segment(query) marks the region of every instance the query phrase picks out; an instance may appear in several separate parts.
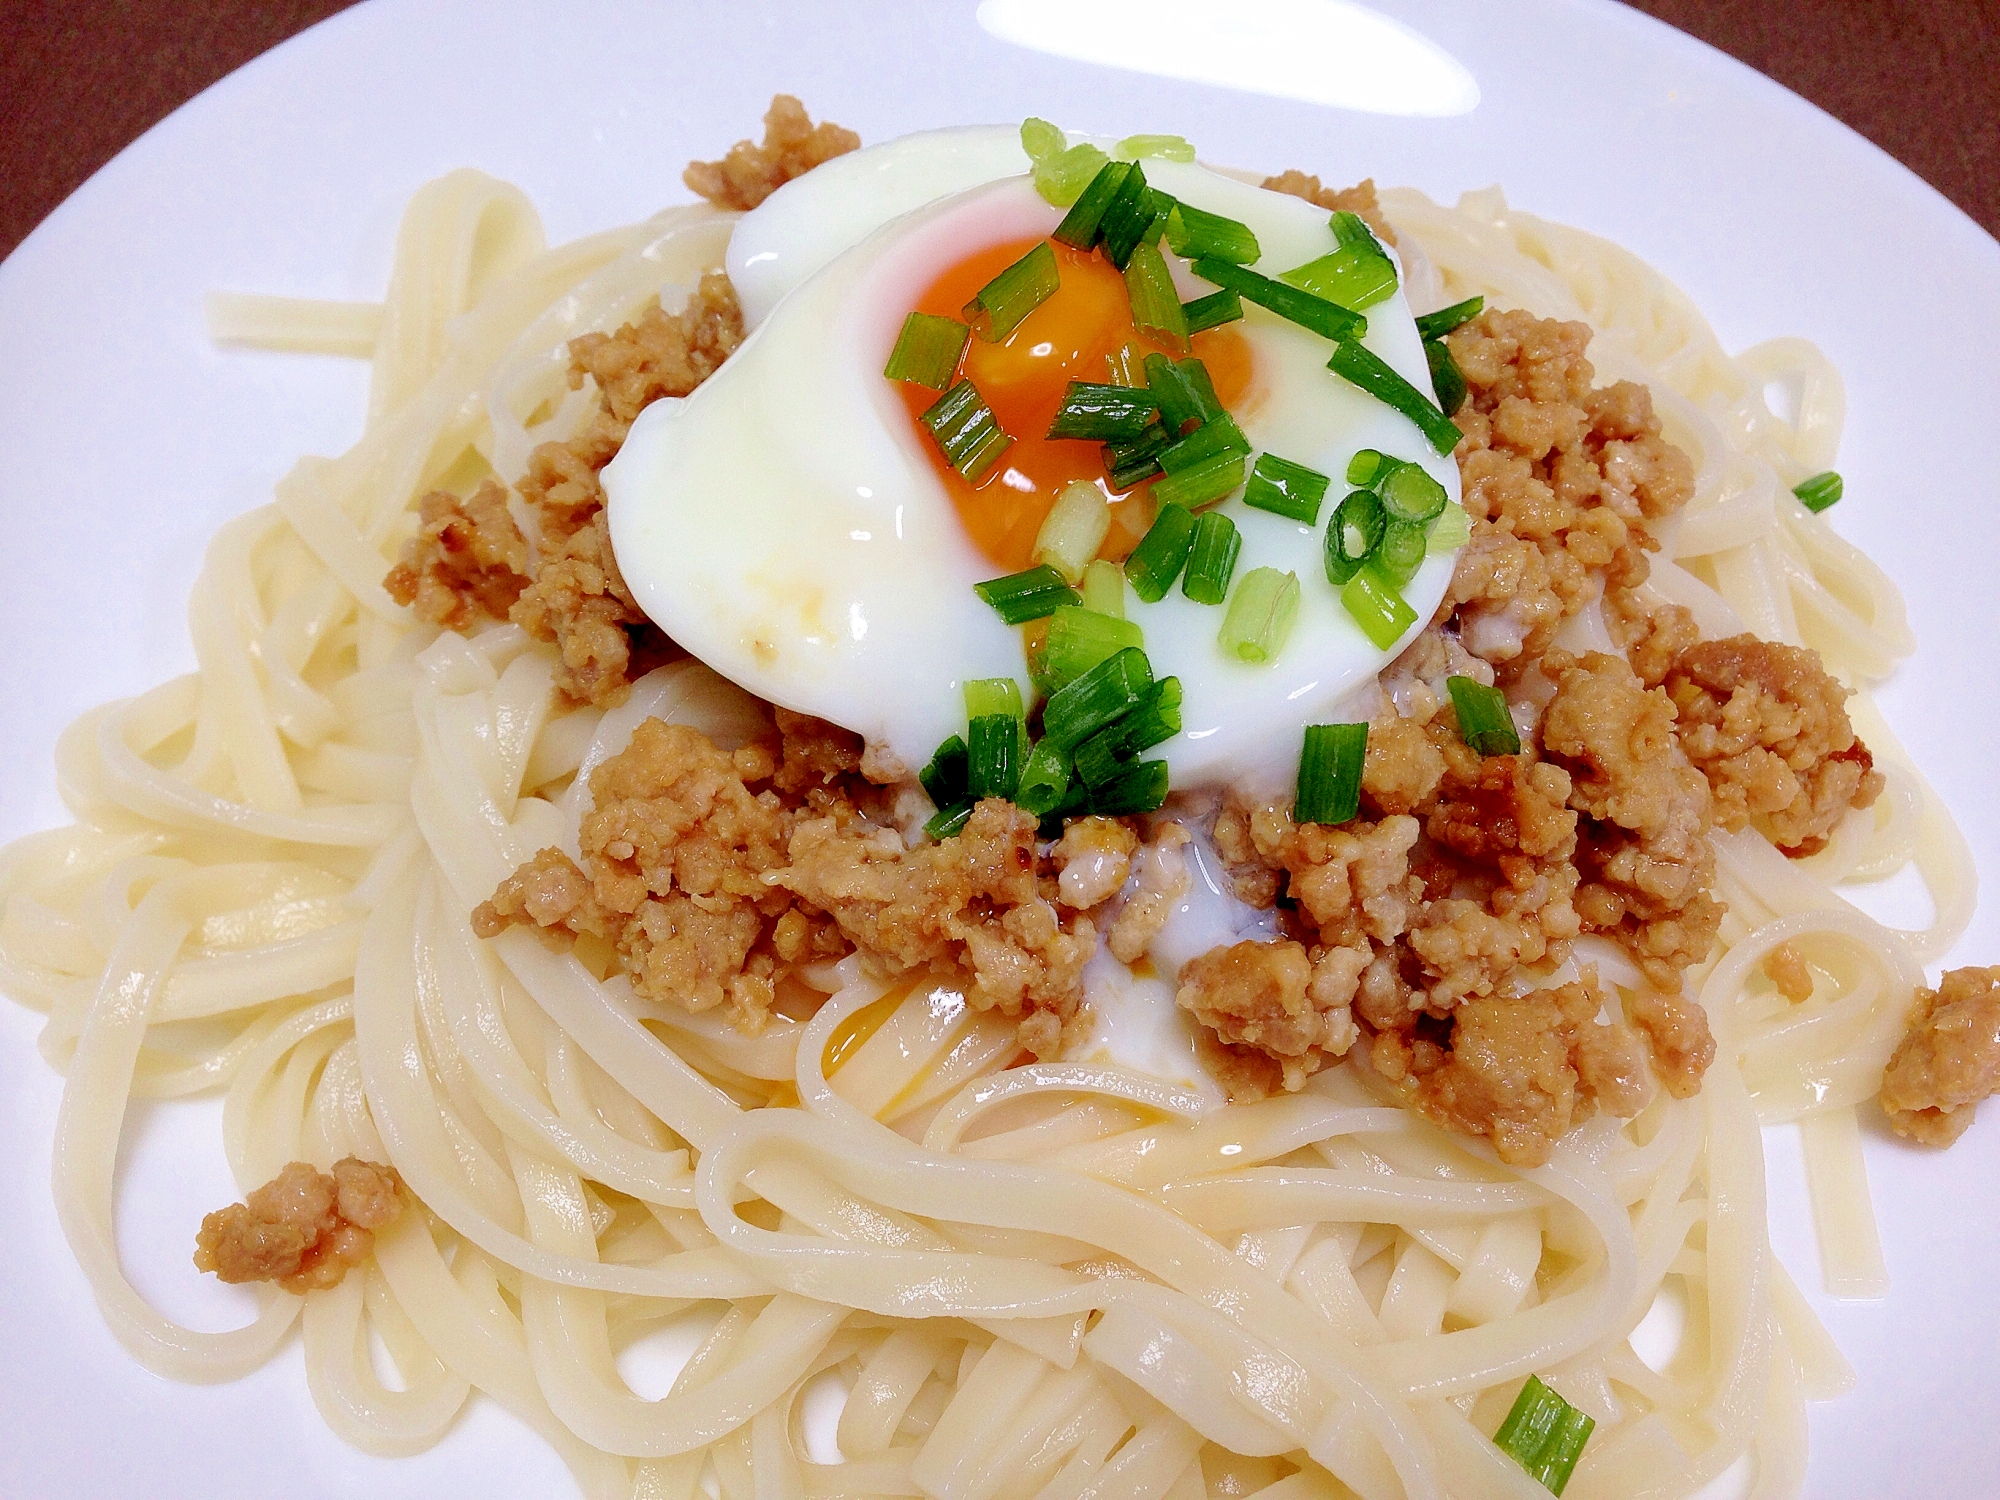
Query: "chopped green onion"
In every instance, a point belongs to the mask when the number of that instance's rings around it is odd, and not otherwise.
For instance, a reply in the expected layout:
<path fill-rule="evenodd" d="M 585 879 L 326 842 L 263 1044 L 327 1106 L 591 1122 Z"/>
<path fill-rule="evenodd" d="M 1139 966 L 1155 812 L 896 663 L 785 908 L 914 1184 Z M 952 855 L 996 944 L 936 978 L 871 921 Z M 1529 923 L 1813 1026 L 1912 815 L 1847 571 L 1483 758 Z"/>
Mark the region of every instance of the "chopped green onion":
<path fill-rule="evenodd" d="M 1356 312 L 1390 297 L 1398 287 L 1394 263 L 1371 243 L 1369 247 L 1347 246 L 1280 274 L 1280 281 Z"/>
<path fill-rule="evenodd" d="M 955 733 L 939 745 L 930 762 L 919 775 L 919 780 L 937 808 L 944 809 L 967 800 L 967 744 Z"/>
<path fill-rule="evenodd" d="M 1140 753 L 1178 734 L 1182 727 L 1182 689 L 1178 677 L 1168 677 L 1155 684 L 1141 703 L 1082 743 L 1075 752 L 1074 765 L 1079 778 L 1092 787 L 1101 785 L 1116 776 L 1121 768 Z"/>
<path fill-rule="evenodd" d="M 1165 802 L 1169 789 L 1169 766 L 1165 760 L 1153 760 L 1133 765 L 1090 793 L 1089 806 L 1093 812 L 1105 816 L 1126 816 L 1158 810 Z"/>
<path fill-rule="evenodd" d="M 1339 246 L 1365 249 L 1386 256 L 1386 251 L 1366 221 L 1358 214 L 1345 210 L 1336 210 L 1330 215 L 1329 224 Z"/>
<path fill-rule="evenodd" d="M 1198 359 L 1175 361 L 1163 354 L 1148 353 L 1144 361 L 1148 387 L 1159 404 L 1163 425 L 1175 440 L 1187 431 L 1188 424 L 1205 422 L 1221 408 L 1213 400 L 1213 386 L 1206 381 L 1206 369 Z"/>
<path fill-rule="evenodd" d="M 1171 474 L 1194 468 L 1215 458 L 1224 456 L 1247 457 L 1252 447 L 1234 420 L 1225 412 L 1213 416 L 1200 427 L 1162 452 L 1159 460 L 1162 468 Z"/>
<path fill-rule="evenodd" d="M 1385 527 L 1381 543 L 1370 560 L 1370 564 L 1381 571 L 1384 577 L 1399 588 L 1405 585 L 1416 575 L 1426 555 L 1426 537 L 1422 526 L 1391 518 Z"/>
<path fill-rule="evenodd" d="M 1243 483 L 1247 465 L 1246 455 L 1224 453 L 1162 478 L 1154 486 L 1154 499 L 1163 505 L 1198 509 L 1223 498 Z"/>
<path fill-rule="evenodd" d="M 1441 553 L 1462 547 L 1470 540 L 1471 519 L 1460 504 L 1449 504 L 1431 524 L 1427 544 L 1431 553 Z"/>
<path fill-rule="evenodd" d="M 968 793 L 974 801 L 993 796 L 1012 800 L 1016 792 L 1025 752 L 1025 730 L 1021 721 L 1010 714 L 988 714 L 971 719 L 968 728 Z"/>
<path fill-rule="evenodd" d="M 1327 367 L 1371 396 L 1407 416 L 1419 426 L 1439 454 L 1451 453 L 1462 435 L 1441 410 L 1382 359 L 1357 341 L 1341 342 Z"/>
<path fill-rule="evenodd" d="M 1446 345 L 1440 340 L 1428 340 L 1423 345 L 1439 407 L 1447 417 L 1455 415 L 1462 407 L 1468 395 L 1468 389 L 1463 375 Z"/>
<path fill-rule="evenodd" d="M 1099 241 L 1106 258 L 1122 273 L 1134 248 L 1154 235 L 1156 223 L 1163 223 L 1173 201 L 1147 186 L 1141 167 L 1135 161 L 1130 167 L 1116 194 L 1108 205 L 1099 226 Z"/>
<path fill-rule="evenodd" d="M 1109 532 L 1111 518 L 1108 500 L 1095 483 L 1075 480 L 1062 489 L 1038 532 L 1032 557 L 1036 563 L 1052 566 L 1071 584 L 1078 583 Z"/>
<path fill-rule="evenodd" d="M 1817 513 L 1825 511 L 1842 498 L 1844 487 L 1842 476 L 1835 471 L 1827 471 L 1812 477 L 1795 487 L 1793 493 L 1808 510 Z"/>
<path fill-rule="evenodd" d="M 1178 202 L 1168 217 L 1164 230 L 1168 246 L 1177 255 L 1190 260 L 1206 258 L 1247 265 L 1259 259 L 1262 251 L 1252 230 L 1241 222 Z"/>
<path fill-rule="evenodd" d="M 1140 600 L 1151 603 L 1163 598 L 1179 575 L 1191 549 L 1196 525 L 1195 518 L 1187 508 L 1162 503 L 1152 526 L 1125 561 L 1124 573 Z"/>
<path fill-rule="evenodd" d="M 1078 778 L 1073 776 L 1068 791 L 1058 806 L 1042 816 L 1038 829 L 1039 836 L 1047 841 L 1061 838 L 1067 819 L 1089 812 L 1089 788 Z"/>
<path fill-rule="evenodd" d="M 1567 1402 L 1532 1374 L 1494 1436 L 1494 1443 L 1553 1494 L 1560 1497 L 1596 1424 L 1593 1419 Z"/>
<path fill-rule="evenodd" d="M 1068 383 L 1064 397 L 1046 436 L 1052 439 L 1080 439 L 1104 441 L 1127 441 L 1140 437 L 1159 411 L 1159 400 L 1148 388 L 1074 381 Z"/>
<path fill-rule="evenodd" d="M 1027 757 L 1020 774 L 1013 800 L 1023 810 L 1038 818 L 1060 806 L 1069 788 L 1072 772 L 1067 757 L 1061 749 L 1045 739 L 1037 744 Z"/>
<path fill-rule="evenodd" d="M 1051 122 L 1035 117 L 1029 117 L 1023 121 L 1019 133 L 1020 142 L 1025 153 L 1032 162 L 1038 162 L 1058 154 L 1067 147 L 1067 135 Z"/>
<path fill-rule="evenodd" d="M 996 460 L 1014 441 L 998 424 L 993 412 L 969 380 L 962 379 L 921 414 L 920 421 L 925 425 L 954 469 L 970 482 L 977 484 Z"/>
<path fill-rule="evenodd" d="M 1182 584 L 1184 596 L 1198 603 L 1215 605 L 1223 603 L 1241 547 L 1241 536 L 1233 521 L 1221 511 L 1210 511 L 1198 516 L 1191 552 Z"/>
<path fill-rule="evenodd" d="M 1145 652 L 1133 647 L 1116 652 L 1051 695 L 1043 710 L 1043 736 L 1063 748 L 1071 748 L 1146 700 L 1154 682 Z"/>
<path fill-rule="evenodd" d="M 1042 303 L 1059 288 L 1059 275 L 1053 247 L 1044 240 L 988 282 L 961 311 L 979 338 L 992 344 L 1003 341 Z"/>
<path fill-rule="evenodd" d="M 1113 488 L 1122 491 L 1160 472 L 1159 455 L 1175 441 L 1163 424 L 1156 423 L 1147 427 L 1139 437 L 1126 442 L 1107 443 L 1102 450 L 1103 463 Z"/>
<path fill-rule="evenodd" d="M 1417 618 L 1415 611 L 1402 597 L 1395 587 L 1370 567 L 1364 566 L 1342 585 L 1342 604 L 1377 648 L 1385 650 L 1392 646 Z"/>
<path fill-rule="evenodd" d="M 1135 170 L 1130 163 L 1107 161 L 1090 180 L 1053 233 L 1053 239 L 1079 250 L 1088 251 L 1095 245 L 1104 215 L 1123 185 L 1128 174 Z"/>
<path fill-rule="evenodd" d="M 1114 149 L 1121 158 L 1158 158 L 1180 162 L 1194 162 L 1196 149 L 1181 136 L 1168 134 L 1135 134 L 1119 141 Z"/>
<path fill-rule="evenodd" d="M 1243 499 L 1246 506 L 1263 510 L 1309 525 L 1315 525 L 1330 481 L 1327 475 L 1269 453 L 1257 457 Z"/>
<path fill-rule="evenodd" d="M 1260 663 L 1275 660 L 1282 650 L 1296 621 L 1300 598 L 1300 586 L 1296 573 L 1260 566 L 1247 572 L 1237 585 L 1218 636 L 1223 648 L 1245 662 Z"/>
<path fill-rule="evenodd" d="M 1143 647 L 1143 630 L 1138 623 L 1076 606 L 1063 606 L 1051 617 L 1040 664 L 1039 683 L 1045 692 L 1054 693 L 1123 649 Z"/>
<path fill-rule="evenodd" d="M 1106 356 L 1107 370 L 1110 383 L 1127 387 L 1144 387 L 1147 383 L 1143 352 L 1135 341 L 1127 340 L 1117 351 Z"/>
<path fill-rule="evenodd" d="M 1475 296 L 1419 317 L 1415 321 L 1419 336 L 1426 341 L 1441 339 L 1447 334 L 1478 316 L 1484 308 L 1484 296 Z"/>
<path fill-rule="evenodd" d="M 935 840 L 940 841 L 957 835 L 963 828 L 973 809 L 971 801 L 962 801 L 951 806 L 941 807 L 924 825 L 926 833 Z"/>
<path fill-rule="evenodd" d="M 1358 814 L 1368 727 L 1364 722 L 1307 726 L 1304 731 L 1293 817 L 1295 823 L 1336 825 L 1350 821 Z"/>
<path fill-rule="evenodd" d="M 1125 267 L 1125 277 L 1135 327 L 1154 342 L 1183 351 L 1188 347 L 1189 330 L 1186 316 L 1164 257 L 1155 244 L 1143 243 L 1134 248 Z"/>
<path fill-rule="evenodd" d="M 1058 572 L 1045 563 L 1017 573 L 975 584 L 975 592 L 998 612 L 1007 625 L 1016 625 L 1048 616 L 1059 606 L 1077 603 L 1077 596 Z"/>
<path fill-rule="evenodd" d="M 1237 293 L 1226 288 L 1183 304 L 1183 313 L 1190 336 L 1243 318 L 1242 301 Z"/>
<path fill-rule="evenodd" d="M 1075 203 L 1099 170 L 1107 163 L 1108 157 L 1102 149 L 1087 141 L 1070 147 L 1056 155 L 1036 162 L 1032 174 L 1032 180 L 1039 194 L 1051 205 L 1066 208 Z"/>
<path fill-rule="evenodd" d="M 1444 486 L 1421 466 L 1412 462 L 1399 462 L 1385 474 L 1381 475 L 1373 487 L 1390 519 L 1423 526 L 1441 513 L 1449 498 Z"/>
<path fill-rule="evenodd" d="M 1380 544 L 1386 527 L 1386 517 L 1379 499 L 1369 490 L 1354 490 L 1342 501 L 1329 524 L 1324 545 L 1326 571 L 1329 582 L 1337 586 L 1347 584 Z"/>
<path fill-rule="evenodd" d="M 1219 399 L 1206 366 L 1200 358 L 1191 356 L 1175 361 L 1175 370 L 1187 389 L 1192 393 L 1198 407 L 1201 421 L 1206 422 L 1226 413 Z"/>
<path fill-rule="evenodd" d="M 1125 579 L 1119 564 L 1097 559 L 1090 562 L 1085 569 L 1081 587 L 1084 609 L 1120 620 L 1126 618 L 1124 597 Z"/>
<path fill-rule="evenodd" d="M 968 719 L 998 714 L 1010 715 L 1018 719 L 1025 719 L 1025 707 L 1018 683 L 1011 678 L 969 679 L 962 685 Z"/>
<path fill-rule="evenodd" d="M 1363 449 L 1358 451 L 1350 461 L 1345 476 L 1350 487 L 1371 489 L 1402 461 L 1378 450 Z"/>
<path fill-rule="evenodd" d="M 1195 275 L 1238 293 L 1244 299 L 1264 307 L 1282 317 L 1332 341 L 1359 339 L 1366 330 L 1367 322 L 1360 314 L 1232 263 L 1213 258 L 1197 259 L 1192 268 Z"/>
<path fill-rule="evenodd" d="M 1504 695 L 1498 688 L 1484 685 L 1469 677 L 1449 676 L 1447 686 L 1458 719 L 1461 737 L 1466 744 L 1483 756 L 1520 753 L 1521 745 L 1517 729 L 1508 710 Z"/>
<path fill-rule="evenodd" d="M 920 384 L 941 391 L 950 384 L 970 333 L 966 326 L 953 319 L 913 311 L 907 317 L 884 372 L 886 378 Z"/>

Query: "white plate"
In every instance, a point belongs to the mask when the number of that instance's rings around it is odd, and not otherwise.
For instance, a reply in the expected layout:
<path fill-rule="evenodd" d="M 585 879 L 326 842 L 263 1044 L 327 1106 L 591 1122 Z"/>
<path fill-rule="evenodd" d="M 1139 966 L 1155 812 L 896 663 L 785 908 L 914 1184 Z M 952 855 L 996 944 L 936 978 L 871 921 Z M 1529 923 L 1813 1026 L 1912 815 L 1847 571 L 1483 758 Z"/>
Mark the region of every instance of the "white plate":
<path fill-rule="evenodd" d="M 380 294 L 399 207 L 427 177 L 469 163 L 520 183 L 544 212 L 552 241 L 632 219 L 685 196 L 679 168 L 749 133 L 779 88 L 875 141 L 919 127 L 1043 114 L 1082 129 L 1180 131 L 1211 159 L 1416 185 L 1442 198 L 1499 181 L 1515 203 L 1632 246 L 1690 290 L 1733 348 L 1789 332 L 1818 340 L 1846 372 L 1851 416 L 1837 525 L 1903 582 L 1923 650 L 1882 693 L 1887 712 L 1962 821 L 1988 872 L 2000 871 L 2000 800 L 1989 793 L 2000 626 L 1992 605 L 1996 495 L 1988 451 L 2000 394 L 2000 246 L 1890 158 L 1767 80 L 1630 10 L 1588 0 L 1385 0 L 1380 7 L 1463 63 L 1480 91 L 1475 111 L 1446 118 L 1393 118 L 1100 67 L 1016 47 L 981 30 L 970 3 L 648 4 L 633 0 L 373 0 L 278 48 L 180 110 L 103 169 L 0 266 L 1 699 L 9 777 L 0 784 L 0 839 L 62 820 L 48 765 L 57 730 L 79 711 L 191 667 L 184 604 L 206 540 L 223 519 L 259 502 L 300 452 L 338 453 L 359 430 L 363 373 L 335 360 L 216 353 L 203 336 L 199 297 L 210 287 L 369 298 Z M 326 1433 L 308 1401 L 296 1346 L 254 1377 L 219 1389 L 177 1386 L 143 1373 L 105 1332 L 54 1222 L 47 1186 L 57 1083 L 32 1050 L 36 1017 L 0 1002 L 0 1496 L 71 1496 L 562 1496 L 569 1482 L 547 1449 L 486 1404 L 430 1454 L 394 1463 L 357 1456 Z M 1946 1156 L 1904 1149 L 1877 1131 L 1868 1154 L 1895 1289 L 1883 1304 L 1823 1298 L 1791 1136 L 1770 1136 L 1776 1246 L 1861 1372 L 1857 1395 L 1813 1412 L 1812 1496 L 2000 1495 L 2000 1426 L 1968 1417 L 2000 1388 L 2000 1307 L 1987 1282 L 1999 1217 L 2000 1105 Z M 218 1328 L 234 1314 L 225 1290 L 201 1286 L 186 1261 L 196 1213 L 234 1196 L 218 1155 L 214 1110 L 143 1112 L 128 1133 L 122 1237 L 144 1288 Z M 1237 28 L 1355 19 L 1331 0 L 1215 6 Z M 1987 901 L 1958 962 L 2000 960 L 2000 902 Z M 1371 62 L 1328 49 L 1318 69 L 1355 75 Z"/>

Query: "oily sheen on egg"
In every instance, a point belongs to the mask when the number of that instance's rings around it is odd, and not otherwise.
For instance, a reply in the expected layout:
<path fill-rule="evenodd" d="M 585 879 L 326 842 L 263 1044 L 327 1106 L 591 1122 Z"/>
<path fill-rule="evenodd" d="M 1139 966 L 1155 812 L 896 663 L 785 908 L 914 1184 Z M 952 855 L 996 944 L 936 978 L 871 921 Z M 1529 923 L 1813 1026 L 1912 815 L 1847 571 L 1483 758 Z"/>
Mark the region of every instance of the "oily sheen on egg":
<path fill-rule="evenodd" d="M 689 399 L 649 407 L 604 475 L 613 543 L 627 581 L 644 610 L 681 645 L 753 693 L 855 730 L 914 769 L 964 723 L 964 680 L 1027 676 L 1021 636 L 976 597 L 972 585 L 1000 571 L 965 536 L 922 438 L 881 372 L 914 296 L 946 268 L 984 246 L 1052 232 L 1062 215 L 1035 192 L 1012 127 L 932 132 L 842 158 L 786 186 L 735 226 L 728 262 L 755 328 L 741 349 Z M 1366 639 L 1324 577 L 1320 540 L 1352 454 L 1369 447 L 1422 463 L 1457 500 L 1457 466 L 1431 450 L 1412 422 L 1326 370 L 1331 344 L 1252 305 L 1240 326 L 1254 353 L 1251 387 L 1232 409 L 1252 445 L 1335 476 L 1318 528 L 1224 501 L 1243 538 L 1236 576 L 1261 565 L 1296 572 L 1302 585 L 1297 626 L 1276 661 L 1252 666 L 1225 652 L 1216 639 L 1224 611 L 1172 592 L 1154 605 L 1126 596 L 1156 674 L 1182 679 L 1184 733 L 1159 747 L 1178 786 L 1291 774 L 1303 724 L 1323 720 L 1394 657 Z M 1263 251 L 1256 268 L 1271 277 L 1335 248 L 1325 209 L 1188 164 L 1146 160 L 1147 180 L 1180 200 L 1249 224 Z M 1367 346 L 1426 392 L 1429 370 L 1402 292 L 1368 309 Z M 1453 560 L 1432 556 L 1404 591 L 1421 627 L 1441 601 Z M 1210 289 L 1188 277 L 1184 297 Z M 1002 161 L 1019 173 L 990 180 Z"/>

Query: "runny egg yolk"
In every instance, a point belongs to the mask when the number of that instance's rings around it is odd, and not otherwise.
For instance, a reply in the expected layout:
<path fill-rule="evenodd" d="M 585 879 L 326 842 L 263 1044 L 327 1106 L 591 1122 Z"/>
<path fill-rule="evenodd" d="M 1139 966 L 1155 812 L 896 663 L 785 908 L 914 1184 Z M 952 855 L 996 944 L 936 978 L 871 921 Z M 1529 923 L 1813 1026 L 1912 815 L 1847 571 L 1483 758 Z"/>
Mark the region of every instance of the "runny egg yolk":
<path fill-rule="evenodd" d="M 1076 480 L 1094 481 L 1110 499 L 1113 521 L 1099 556 L 1118 561 L 1135 546 L 1152 519 L 1152 505 L 1143 485 L 1124 492 L 1111 487 L 1097 442 L 1045 438 L 1071 380 L 1101 383 L 1110 380 L 1108 359 L 1133 342 L 1143 352 L 1173 352 L 1140 336 L 1133 322 L 1124 276 L 1102 258 L 1053 242 L 1060 287 L 999 344 L 971 337 L 959 373 L 971 381 L 1013 442 L 973 485 L 953 470 L 918 419 L 939 393 L 907 382 L 899 386 L 923 448 L 929 453 L 969 537 L 1000 571 L 1028 568 L 1041 524 L 1064 486 Z M 964 308 L 986 284 L 1040 242 L 1024 239 L 981 249 L 942 273 L 915 304 L 915 310 L 962 320 Z M 1240 414 L 1254 369 L 1249 343 L 1235 327 L 1227 326 L 1194 335 L 1191 351 L 1204 362 L 1221 404 Z"/>

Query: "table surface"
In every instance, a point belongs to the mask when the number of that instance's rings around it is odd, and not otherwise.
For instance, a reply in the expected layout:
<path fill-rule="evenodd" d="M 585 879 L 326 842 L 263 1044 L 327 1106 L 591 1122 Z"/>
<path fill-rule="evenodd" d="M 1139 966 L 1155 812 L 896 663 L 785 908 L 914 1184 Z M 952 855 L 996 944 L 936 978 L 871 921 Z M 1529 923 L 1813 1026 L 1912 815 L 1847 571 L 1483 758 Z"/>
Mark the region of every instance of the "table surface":
<path fill-rule="evenodd" d="M 0 257 L 4 255 L 100 165 L 182 102 L 265 50 L 346 6 L 352 0 L 6 0 L 0 14 Z M 1995 235 L 2000 237 L 2000 0 L 1638 0 L 1638 7 L 1745 61 L 1825 109 L 1894 155 Z"/>

